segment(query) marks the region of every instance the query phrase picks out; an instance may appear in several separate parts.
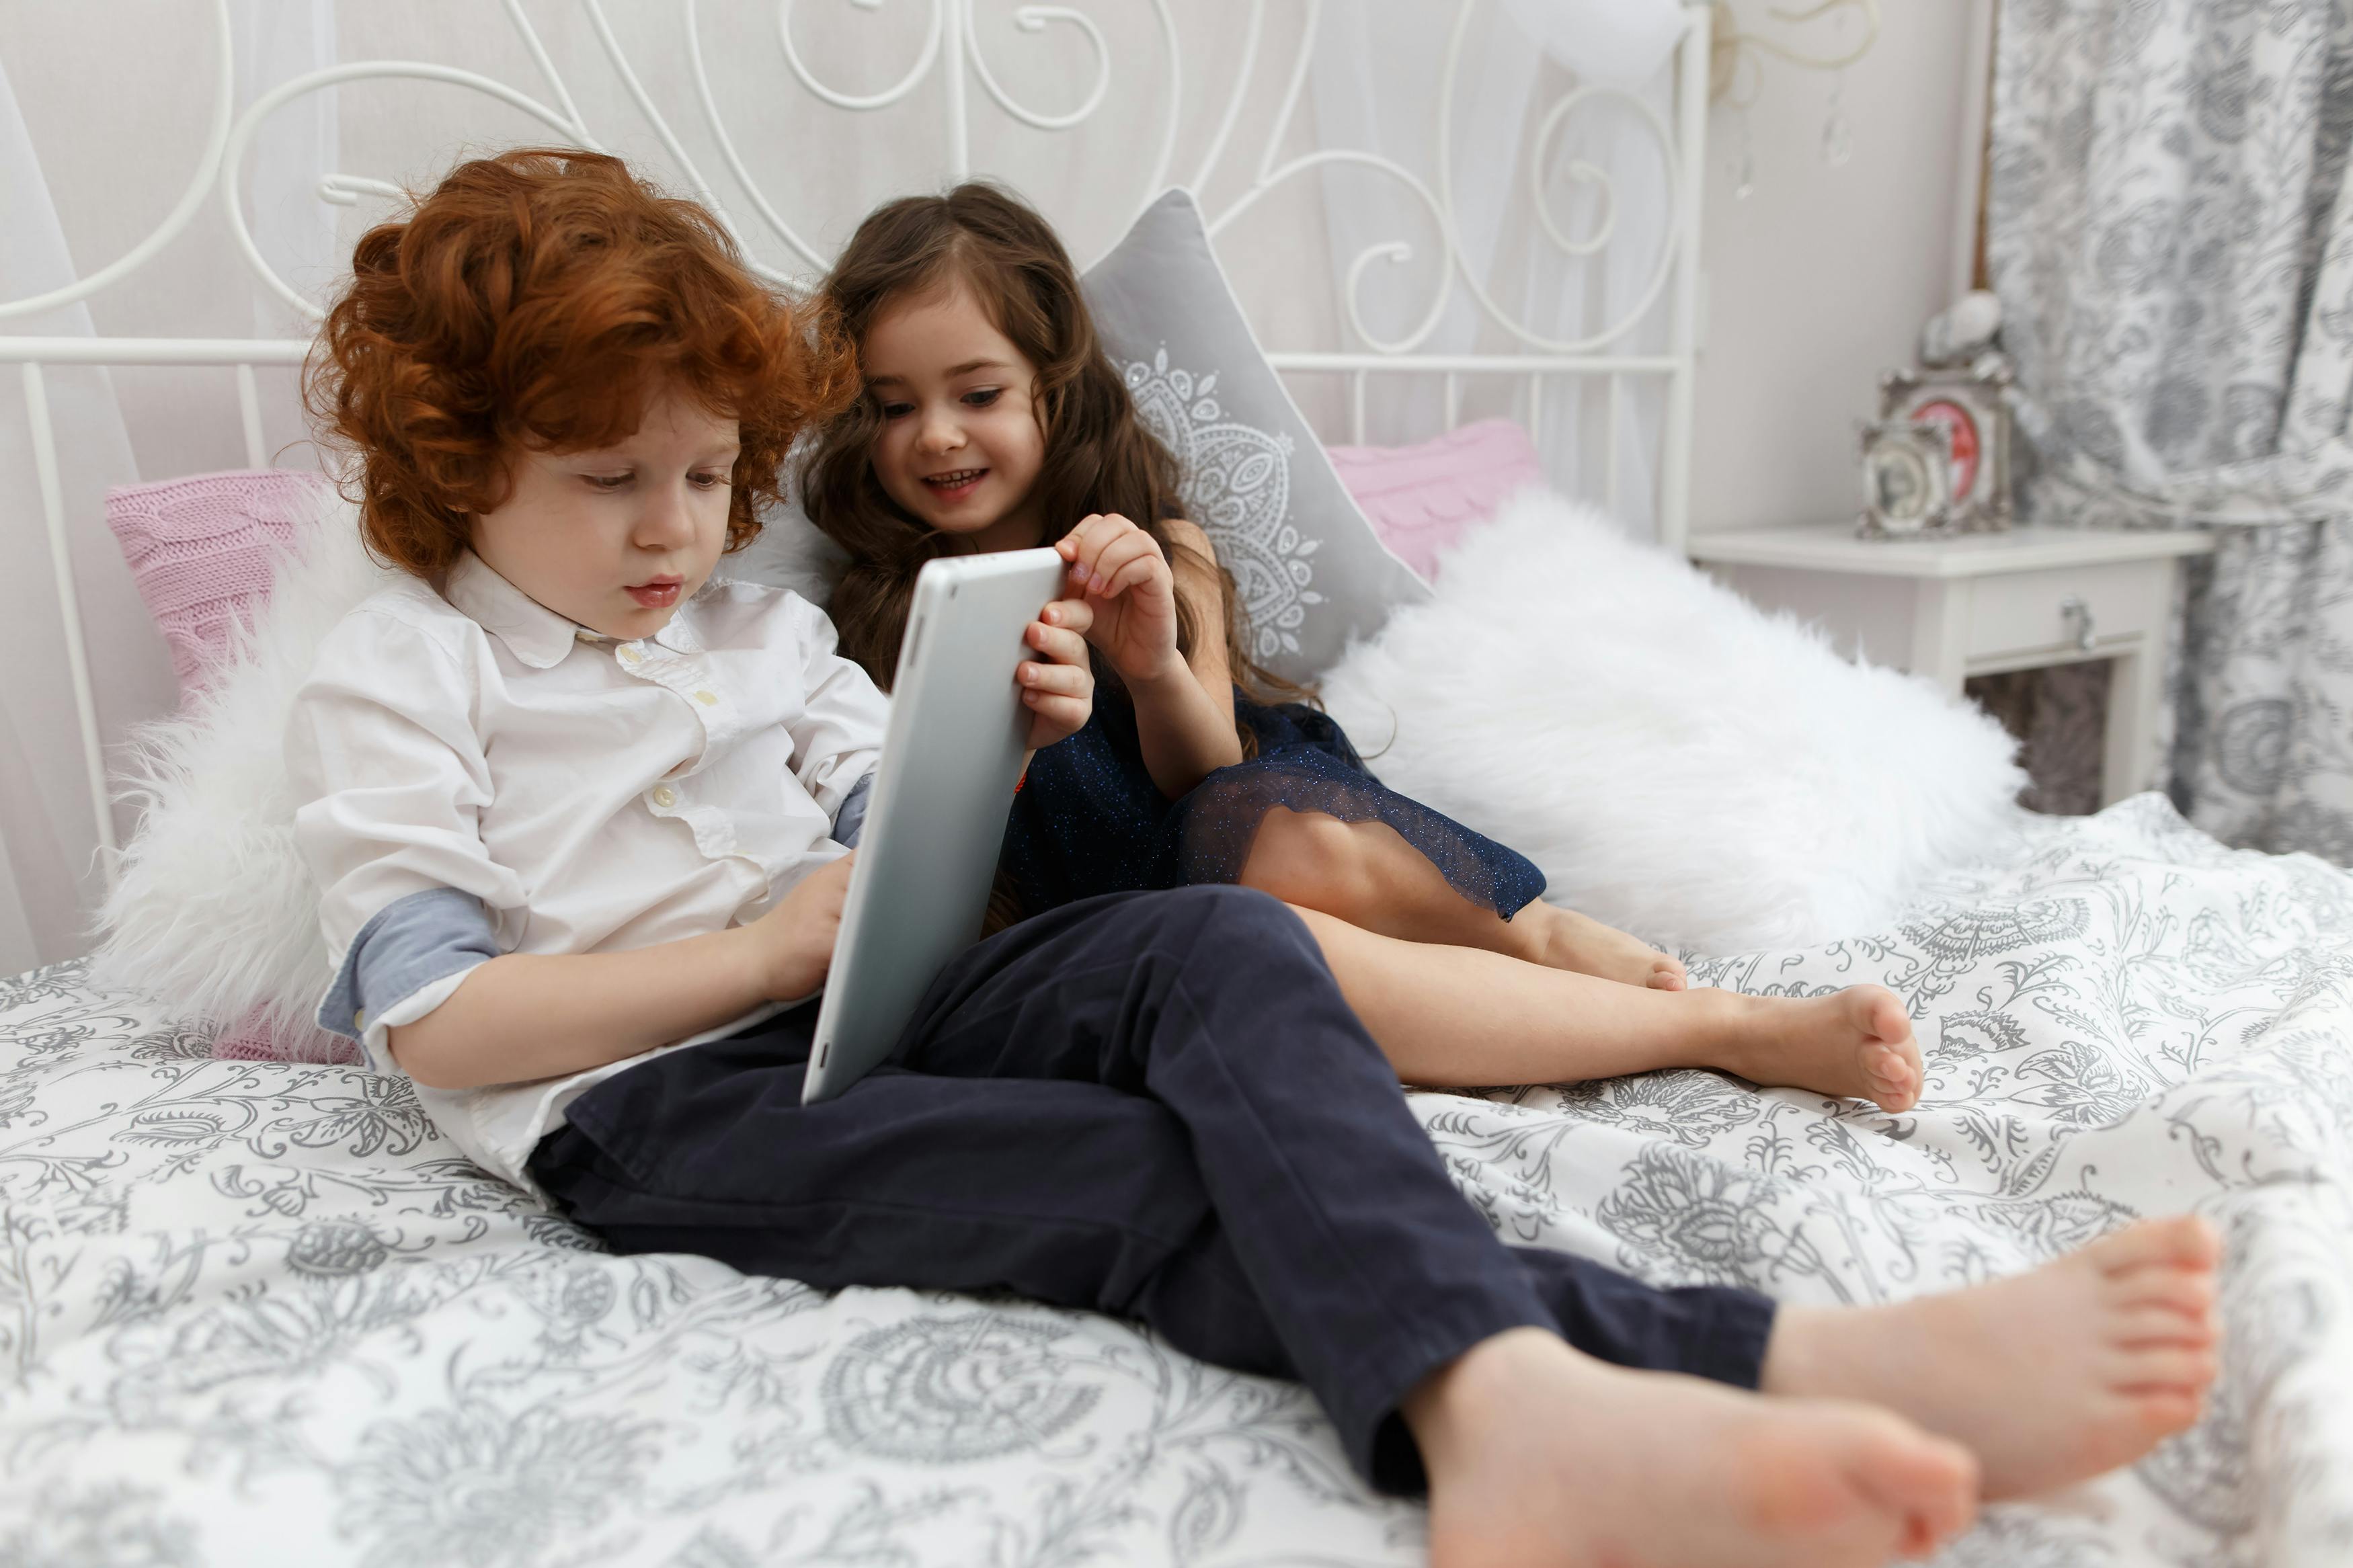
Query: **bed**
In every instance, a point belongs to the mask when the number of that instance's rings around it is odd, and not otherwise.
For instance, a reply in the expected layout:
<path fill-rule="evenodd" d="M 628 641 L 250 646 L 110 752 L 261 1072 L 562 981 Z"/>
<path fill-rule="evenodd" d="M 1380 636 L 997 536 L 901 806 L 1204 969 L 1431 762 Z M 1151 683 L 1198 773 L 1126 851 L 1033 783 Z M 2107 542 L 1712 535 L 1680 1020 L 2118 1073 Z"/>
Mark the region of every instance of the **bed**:
<path fill-rule="evenodd" d="M 0 984 L 0 1561 L 30 1563 L 935 1563 L 1409 1564 L 1420 1559 L 1419 1510 L 1365 1490 L 1301 1389 L 1202 1366 L 1112 1321 L 1010 1301 L 878 1289 L 825 1293 L 683 1257 L 618 1258 L 450 1152 L 400 1084 L 352 1068 L 224 1061 L 140 998 L 94 990 L 71 963 Z M 1889 930 L 1810 949 L 1694 960 L 1698 981 L 1786 994 L 1875 978 L 1912 1003 L 1930 1066 L 1924 1106 L 1900 1118 L 1693 1070 L 1575 1087 L 1412 1098 L 1463 1190 L 1505 1236 L 1601 1257 L 1656 1282 L 1739 1281 L 1797 1302 L 1868 1301 L 1985 1279 L 2072 1248 L 2130 1215 L 2198 1208 L 2227 1230 L 2227 1370 L 2210 1418 L 2134 1468 L 2044 1505 L 2000 1507 L 1943 1559 L 1948 1565 L 2335 1564 L 2353 1547 L 2353 879 L 2315 859 L 2224 850 L 2147 795 L 2093 817 L 2039 823 L 1997 863 L 1951 879 Z"/>
<path fill-rule="evenodd" d="M 95 986 L 79 960 L 0 980 L 0 1563 L 94 1564 L 894 1564 L 1169 1563 L 1213 1568 L 1324 1568 L 1422 1561 L 1420 1511 L 1365 1489 L 1303 1390 L 1202 1366 L 1121 1323 L 1005 1299 L 806 1288 L 686 1257 L 621 1258 L 453 1153 L 401 1084 L 349 1066 L 229 1060 L 156 997 Z M 2242 1564 L 2318 1568 L 2353 1556 L 2353 879 L 2315 859 L 2228 851 L 2146 795 L 2090 818 L 2030 820 L 1980 866 L 1948 874 L 1882 928 L 1817 946 L 1689 959 L 1696 983 L 1785 994 L 1877 980 L 1907 999 L 1929 1064 L 1923 1106 L 1903 1116 L 1691 1071 L 1565 1088 L 1411 1097 L 1465 1194 L 1506 1237 L 1598 1257 L 1654 1283 L 1747 1283 L 1791 1302 L 1869 1302 L 1984 1279 L 2063 1252 L 2135 1215 L 2198 1209 L 2228 1234 L 2226 1370 L 2208 1420 L 2133 1468 L 2055 1500 L 1995 1509 L 1941 1560 L 1951 1568 Z M 1656 386 L 1660 534 L 1679 540 L 1693 363 L 1696 180 L 1684 180 L 1651 290 L 1664 321 L 1656 353 L 1605 342 L 1441 354 L 1398 343 L 1269 355 L 1278 370 L 1337 384 L 1346 435 L 1362 440 L 1367 382 L 1419 376 L 1453 426 L 1466 384 L 1484 376 L 1518 389 L 1531 426 L 1548 384 L 1602 377 L 1614 494 L 1620 379 Z M 0 338 L 46 427 L 43 365 L 184 363 L 234 374 L 248 459 L 266 459 L 254 370 L 299 362 L 300 339 L 237 341 Z M 1704 128 L 1705 12 L 1694 10 L 1676 72 L 1678 167 L 1696 168 Z M 72 682 L 98 837 L 113 835 L 89 660 L 75 645 Z M 42 491 L 62 604 L 73 603 L 72 552 L 50 445 Z M 950 0 L 928 46 L 957 68 L 970 15 Z M 561 133 L 582 119 L 550 65 L 554 100 L 531 109 Z M 267 110 L 233 121 L 223 108 L 214 152 L 242 150 Z M 1270 147 L 1249 199 L 1282 177 Z"/>

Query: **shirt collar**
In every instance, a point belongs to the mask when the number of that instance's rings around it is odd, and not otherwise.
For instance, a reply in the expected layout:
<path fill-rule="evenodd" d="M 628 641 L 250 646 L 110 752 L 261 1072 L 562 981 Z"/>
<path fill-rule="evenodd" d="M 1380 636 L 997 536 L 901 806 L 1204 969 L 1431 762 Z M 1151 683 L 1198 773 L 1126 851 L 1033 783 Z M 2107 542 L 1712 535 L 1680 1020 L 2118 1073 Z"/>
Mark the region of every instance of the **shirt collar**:
<path fill-rule="evenodd" d="M 681 605 L 662 628 L 654 635 L 651 640 L 675 653 L 691 655 L 702 651 L 703 647 L 690 624 L 688 612 L 695 601 L 688 600 Z M 697 600 L 703 595 L 698 592 Z M 705 593 L 710 588 L 706 583 Z"/>
<path fill-rule="evenodd" d="M 588 630 L 537 603 L 469 549 L 449 571 L 443 592 L 448 602 L 497 637 L 522 662 L 534 668 L 550 668 L 568 655 L 576 640 L 588 639 L 605 643 L 619 641 Z M 687 605 L 683 605 L 650 640 L 673 652 L 691 655 L 702 651 L 702 645 L 686 618 Z"/>
<path fill-rule="evenodd" d="M 538 603 L 467 550 L 449 572 L 442 593 L 450 604 L 500 639 L 523 663 L 534 668 L 551 668 L 572 650 L 577 628 L 574 623 Z"/>

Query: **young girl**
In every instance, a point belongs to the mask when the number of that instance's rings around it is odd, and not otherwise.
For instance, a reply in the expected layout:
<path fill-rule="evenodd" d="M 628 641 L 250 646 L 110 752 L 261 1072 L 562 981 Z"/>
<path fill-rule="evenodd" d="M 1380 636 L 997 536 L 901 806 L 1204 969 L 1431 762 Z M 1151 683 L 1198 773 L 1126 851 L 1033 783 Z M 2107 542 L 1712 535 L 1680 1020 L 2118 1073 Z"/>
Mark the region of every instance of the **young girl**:
<path fill-rule="evenodd" d="M 1307 705 L 1259 701 L 1274 684 L 1248 659 L 1231 584 L 1203 531 L 1176 515 L 1174 458 L 1144 426 L 1098 340 L 1069 258 L 1045 219 L 1001 188 L 971 183 L 946 194 L 893 201 L 867 217 L 835 266 L 825 291 L 857 344 L 868 395 L 825 430 L 804 467 L 804 501 L 813 521 L 853 557 L 830 608 L 846 654 L 887 684 L 918 569 L 936 554 L 1056 545 L 1067 561 L 1087 632 L 1104 693 L 1086 728 L 1033 759 L 1010 820 L 1002 867 L 1019 912 L 1033 914 L 1104 892 L 1219 882 L 1261 889 L 1302 910 L 1359 1014 L 1412 1082 L 1567 1081 L 1674 1066 L 1722 1067 L 1755 1081 L 1872 1099 L 1894 1112 L 1917 1101 L 1921 1064 L 1904 1005 L 1876 985 L 1794 1001 L 1685 992 L 1683 967 L 1628 935 L 1538 900 L 1545 879 L 1521 856 L 1377 784 L 1335 722 Z M 1462 1060 L 1464 1039 L 1511 1043 L 1502 1078 Z"/>
<path fill-rule="evenodd" d="M 786 593 L 713 582 L 801 423 L 838 405 L 847 364 L 747 273 L 709 214 L 642 187 L 610 157 L 524 151 L 462 165 L 403 218 L 370 231 L 323 328 L 311 385 L 322 424 L 355 456 L 365 538 L 409 577 L 355 608 L 325 640 L 289 725 L 289 774 L 335 971 L 319 1017 L 406 1078 L 441 1133 L 496 1174 L 546 1196 L 620 1251 L 688 1251 L 818 1285 L 1000 1289 L 1147 1321 L 1180 1350 L 1312 1385 L 1361 1475 L 1388 1490 L 1430 1489 L 1434 1563 L 1871 1563 L 1931 1547 L 1965 1525 L 1977 1498 L 2050 1487 L 2131 1459 L 2193 1417 L 2211 1367 L 2212 1238 L 2194 1220 L 2144 1224 L 2028 1275 L 1944 1297 L 1852 1310 L 1787 1309 L 1731 1287 L 1656 1290 L 1566 1253 L 1506 1247 L 1457 1193 L 1301 920 L 1264 893 L 1222 886 L 1094 898 L 1040 914 L 968 949 L 931 987 L 892 1061 L 832 1101 L 799 1103 L 815 1011 L 839 916 L 851 806 L 877 756 L 884 704 L 815 608 Z M 1036 745 L 1078 731 L 1092 706 L 1082 601 L 1037 626 Z"/>

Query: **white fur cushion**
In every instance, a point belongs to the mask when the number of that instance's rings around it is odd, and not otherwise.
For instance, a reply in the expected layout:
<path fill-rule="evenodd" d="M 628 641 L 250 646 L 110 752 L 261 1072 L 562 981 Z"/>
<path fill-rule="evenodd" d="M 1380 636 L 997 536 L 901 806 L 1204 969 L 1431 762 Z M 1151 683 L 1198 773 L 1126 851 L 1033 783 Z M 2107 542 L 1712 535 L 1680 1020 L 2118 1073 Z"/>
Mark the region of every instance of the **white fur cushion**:
<path fill-rule="evenodd" d="M 311 1016 L 330 978 L 311 883 L 293 842 L 293 812 L 281 749 L 291 702 L 314 661 L 317 644 L 348 610 L 395 576 L 364 553 L 352 505 L 322 490 L 318 517 L 279 563 L 270 597 L 251 627 L 237 627 L 223 668 L 174 717 L 141 727 L 119 769 L 118 785 L 145 810 L 142 826 L 118 858 L 114 885 L 100 913 L 93 979 L 155 996 L 181 1019 L 217 1030 L 234 1027 L 268 1037 L 271 1055 L 323 1061 L 345 1056 L 342 1042 L 316 1029 Z"/>
<path fill-rule="evenodd" d="M 1992 849 L 2019 822 L 2014 742 L 1993 720 L 1918 679 L 1841 658 L 1819 632 L 1787 616 L 1769 616 L 1677 558 L 1626 538 L 1601 514 L 1543 491 L 1531 491 L 1442 559 L 1433 603 L 1402 608 L 1373 640 L 1353 647 L 1324 680 L 1324 699 L 1385 783 L 1526 854 L 1550 879 L 1546 899 L 1658 942 L 1714 953 L 1807 945 L 1883 926 L 1924 877 Z"/>

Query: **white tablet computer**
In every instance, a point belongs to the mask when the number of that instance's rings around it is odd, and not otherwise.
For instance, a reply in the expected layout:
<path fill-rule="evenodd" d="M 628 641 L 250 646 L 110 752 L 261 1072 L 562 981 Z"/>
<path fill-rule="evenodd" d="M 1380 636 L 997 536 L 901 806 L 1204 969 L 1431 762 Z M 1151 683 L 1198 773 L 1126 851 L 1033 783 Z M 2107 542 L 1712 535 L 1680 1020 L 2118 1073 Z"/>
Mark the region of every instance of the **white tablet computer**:
<path fill-rule="evenodd" d="M 803 1089 L 805 1104 L 833 1098 L 891 1055 L 929 984 L 954 956 L 978 939 L 1027 744 L 1030 710 L 1020 701 L 1016 668 L 1036 655 L 1025 643 L 1024 629 L 1063 587 L 1065 565 L 1053 549 L 935 559 L 920 572 L 896 668 L 891 716 L 818 1016 Z"/>

